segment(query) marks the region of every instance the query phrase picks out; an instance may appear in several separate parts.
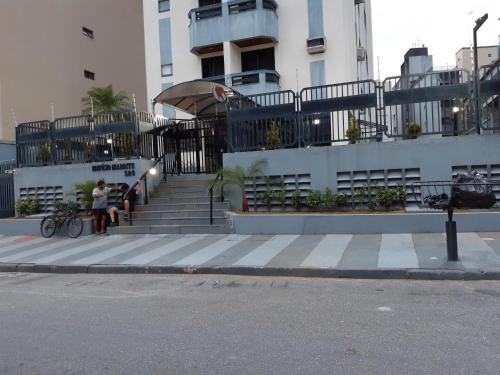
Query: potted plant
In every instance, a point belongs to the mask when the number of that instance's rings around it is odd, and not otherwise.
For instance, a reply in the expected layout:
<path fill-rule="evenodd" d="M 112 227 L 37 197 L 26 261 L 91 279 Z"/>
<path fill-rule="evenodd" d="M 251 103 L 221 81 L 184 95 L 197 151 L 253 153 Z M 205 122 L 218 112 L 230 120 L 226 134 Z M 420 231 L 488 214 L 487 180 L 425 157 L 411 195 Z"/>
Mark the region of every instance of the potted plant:
<path fill-rule="evenodd" d="M 322 196 L 320 191 L 319 190 L 315 190 L 310 192 L 306 199 L 306 203 L 309 208 L 313 211 L 315 211 L 321 206 L 322 202 Z"/>
<path fill-rule="evenodd" d="M 245 184 L 247 180 L 251 180 L 263 175 L 263 169 L 267 163 L 267 159 L 256 159 L 246 170 L 239 166 L 231 168 L 224 168 L 219 171 L 218 176 L 222 175 L 224 179 L 217 178 L 211 185 L 213 186 L 214 190 L 220 193 L 223 188 L 232 186 L 238 188 L 242 196 L 242 201 L 241 208 L 243 212 L 249 212 L 249 207 L 246 193 Z"/>
<path fill-rule="evenodd" d="M 296 190 L 292 195 L 292 204 L 296 211 L 299 212 L 301 209 L 303 205 L 303 199 L 300 190 Z"/>
<path fill-rule="evenodd" d="M 419 135 L 420 137 L 421 133 L 422 129 L 420 124 L 416 123 L 411 123 L 406 127 L 405 132 L 407 138 L 412 139 L 416 139 Z"/>
<path fill-rule="evenodd" d="M 328 211 L 333 211 L 335 207 L 336 203 L 335 200 L 335 196 L 330 188 L 326 188 L 324 193 L 323 196 L 323 207 Z"/>
<path fill-rule="evenodd" d="M 358 124 L 358 121 L 356 117 L 352 116 L 350 118 L 349 116 L 348 128 L 346 131 L 346 136 L 349 140 L 350 145 L 351 144 L 355 144 L 357 140 L 361 137 L 361 130 Z"/>

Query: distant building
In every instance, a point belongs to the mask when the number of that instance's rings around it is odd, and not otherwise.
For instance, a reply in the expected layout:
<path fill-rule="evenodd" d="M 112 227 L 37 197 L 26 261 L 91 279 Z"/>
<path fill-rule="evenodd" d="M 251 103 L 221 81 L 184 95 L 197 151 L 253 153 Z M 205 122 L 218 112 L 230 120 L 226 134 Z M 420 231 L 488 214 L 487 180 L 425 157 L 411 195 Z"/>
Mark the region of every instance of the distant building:
<path fill-rule="evenodd" d="M 141 0 L 73 0 L 69 1 L 53 0 L 34 1 L 30 0 L 0 1 L 0 140 L 14 140 L 16 123 L 47 119 L 51 119 L 52 111 L 55 117 L 73 116 L 81 113 L 81 99 L 90 88 L 112 84 L 115 91 L 125 90 L 131 96 L 135 93 L 138 109 L 146 110 L 146 96 L 143 17 Z"/>
<path fill-rule="evenodd" d="M 148 95 L 149 102 L 163 90 L 176 84 L 197 79 L 204 79 L 222 83 L 245 95 L 284 90 L 299 90 L 305 87 L 373 78 L 373 64 L 371 0 L 250 0 L 246 1 L 208 0 L 144 0 L 144 9 Z M 173 110 L 164 106 L 164 113 L 168 118 L 174 115 Z"/>
<path fill-rule="evenodd" d="M 478 47 L 478 57 L 479 67 L 492 64 L 500 58 L 500 45 L 493 46 L 482 46 Z M 472 48 L 468 47 L 464 47 L 459 50 L 456 54 L 456 65 L 458 69 L 464 70 L 470 72 L 474 71 L 474 67 L 473 60 L 474 62 L 473 52 Z"/>

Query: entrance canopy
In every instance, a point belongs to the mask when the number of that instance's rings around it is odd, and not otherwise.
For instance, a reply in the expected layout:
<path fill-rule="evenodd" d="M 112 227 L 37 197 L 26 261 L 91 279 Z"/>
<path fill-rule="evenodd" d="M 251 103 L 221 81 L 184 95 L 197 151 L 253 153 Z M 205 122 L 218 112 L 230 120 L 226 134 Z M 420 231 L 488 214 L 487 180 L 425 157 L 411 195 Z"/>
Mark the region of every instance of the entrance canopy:
<path fill-rule="evenodd" d="M 174 108 L 195 116 L 212 116 L 226 112 L 226 107 L 225 103 L 228 97 L 240 94 L 226 86 L 219 83 L 202 80 L 195 80 L 178 84 L 167 89 L 160 93 L 153 101 L 154 104 L 161 104 L 170 106 Z"/>

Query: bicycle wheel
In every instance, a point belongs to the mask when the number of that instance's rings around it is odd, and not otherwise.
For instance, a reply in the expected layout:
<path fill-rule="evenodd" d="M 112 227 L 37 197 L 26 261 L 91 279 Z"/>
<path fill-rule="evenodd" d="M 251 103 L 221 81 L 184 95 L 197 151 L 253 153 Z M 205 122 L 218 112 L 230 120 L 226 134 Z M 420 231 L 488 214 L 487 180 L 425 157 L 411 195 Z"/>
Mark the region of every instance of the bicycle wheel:
<path fill-rule="evenodd" d="M 52 237 L 55 233 L 57 228 L 57 224 L 56 219 L 52 216 L 46 216 L 42 221 L 40 225 L 40 228 L 41 234 L 44 238 L 48 238 Z"/>
<path fill-rule="evenodd" d="M 70 216 L 67 220 L 66 225 L 67 235 L 71 238 L 76 238 L 80 236 L 83 230 L 83 222 L 80 217 L 76 216 Z"/>

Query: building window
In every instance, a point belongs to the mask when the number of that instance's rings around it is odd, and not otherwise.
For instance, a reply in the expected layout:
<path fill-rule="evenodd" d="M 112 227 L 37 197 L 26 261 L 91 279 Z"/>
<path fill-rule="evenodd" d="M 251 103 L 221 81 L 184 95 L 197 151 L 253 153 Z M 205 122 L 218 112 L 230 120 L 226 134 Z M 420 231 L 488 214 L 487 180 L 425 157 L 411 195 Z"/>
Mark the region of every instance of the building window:
<path fill-rule="evenodd" d="M 94 34 L 93 30 L 90 29 L 85 27 L 82 27 L 82 34 L 88 37 L 89 38 L 94 39 Z"/>
<path fill-rule="evenodd" d="M 163 64 L 165 65 L 161 65 L 161 73 L 162 77 L 171 76 L 173 75 L 173 68 L 172 64 Z"/>
<path fill-rule="evenodd" d="M 95 73 L 87 70 L 84 70 L 84 76 L 86 79 L 95 80 Z"/>
<path fill-rule="evenodd" d="M 275 70 L 275 59 L 274 48 L 269 48 L 265 49 L 246 52 L 242 52 L 241 54 L 242 70 L 243 72 L 259 70 Z"/>
<path fill-rule="evenodd" d="M 158 4 L 159 12 L 165 12 L 170 11 L 170 0 L 158 0 Z"/>
<path fill-rule="evenodd" d="M 202 64 L 202 78 L 208 78 L 217 76 L 221 76 L 225 74 L 224 63 L 224 56 L 215 56 L 217 57 L 205 58 L 201 60 Z"/>
<path fill-rule="evenodd" d="M 490 54 L 489 52 L 488 57 L 491 58 L 492 56 L 491 52 Z"/>
<path fill-rule="evenodd" d="M 220 4 L 221 2 L 221 0 L 199 0 L 199 7 L 202 7 L 212 5 Z"/>

